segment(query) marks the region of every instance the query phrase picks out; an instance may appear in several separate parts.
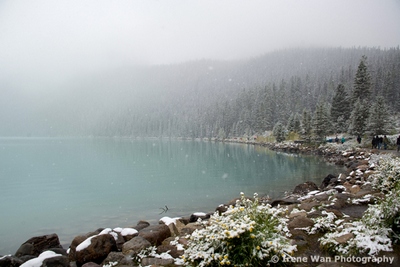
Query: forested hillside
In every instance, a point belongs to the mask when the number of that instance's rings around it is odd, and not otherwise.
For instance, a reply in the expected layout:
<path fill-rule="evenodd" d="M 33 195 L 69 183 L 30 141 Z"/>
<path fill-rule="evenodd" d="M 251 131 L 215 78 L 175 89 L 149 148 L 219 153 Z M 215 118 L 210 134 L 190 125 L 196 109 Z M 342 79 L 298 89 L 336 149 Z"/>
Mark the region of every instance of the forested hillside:
<path fill-rule="evenodd" d="M 318 48 L 281 50 L 245 60 L 233 61 L 198 60 L 177 64 L 149 66 L 124 66 L 100 72 L 86 73 L 58 83 L 49 76 L 48 84 L 34 84 L 29 79 L 18 84 L 7 82 L 7 77 L 3 77 L 0 101 L 0 136 L 76 136 L 181 137 L 216 137 L 223 138 L 266 133 L 278 125 L 281 130 L 298 131 L 308 138 L 315 137 L 322 138 L 325 134 L 346 131 L 353 133 L 369 133 L 368 127 L 387 128 L 369 120 L 378 116 L 367 116 L 373 107 L 390 114 L 378 114 L 386 119 L 400 112 L 400 48 L 391 49 L 367 48 Z M 368 79 L 356 87 L 356 75 L 362 61 L 365 66 L 364 76 Z M 384 108 L 374 107 L 377 102 Z M 356 103 L 359 97 L 363 101 Z"/>
<path fill-rule="evenodd" d="M 369 131 L 367 125 L 360 131 L 354 128 L 354 115 L 359 114 L 369 114 L 369 108 L 380 100 L 379 104 L 384 106 L 388 117 L 400 112 L 400 52 L 399 47 L 383 51 L 378 48 L 355 48 L 349 49 L 339 48 L 282 50 L 245 61 L 231 62 L 219 62 L 206 60 L 189 62 L 181 64 L 156 66 L 146 70 L 146 81 L 141 81 L 148 89 L 146 98 L 139 102 L 132 99 L 100 120 L 93 130 L 98 135 L 127 136 L 218 137 L 222 138 L 236 136 L 259 134 L 272 129 L 279 123 L 286 127 L 303 133 L 307 118 L 312 128 L 319 127 L 323 129 L 313 131 L 315 135 L 321 137 L 326 134 L 350 131 L 354 134 L 363 134 Z M 366 87 L 362 87 L 359 94 L 367 96 L 366 102 L 359 103 L 365 109 L 361 109 L 351 117 L 357 101 L 356 90 L 356 75 L 359 71 L 361 61 L 365 65 Z M 370 120 L 362 123 L 370 125 Z M 301 129 L 293 129 L 297 124 Z"/>

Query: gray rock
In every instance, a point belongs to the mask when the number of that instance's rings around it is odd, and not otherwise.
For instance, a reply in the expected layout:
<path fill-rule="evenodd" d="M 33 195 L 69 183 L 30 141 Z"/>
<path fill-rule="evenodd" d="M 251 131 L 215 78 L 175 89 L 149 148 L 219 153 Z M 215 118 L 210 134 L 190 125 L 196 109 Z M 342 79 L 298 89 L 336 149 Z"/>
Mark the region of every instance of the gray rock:
<path fill-rule="evenodd" d="M 177 247 L 172 245 L 162 245 L 157 247 L 157 253 L 159 254 L 168 252 L 173 258 L 177 258 L 183 255 L 184 251 L 182 250 L 177 250 Z"/>
<path fill-rule="evenodd" d="M 190 217 L 189 222 L 191 223 L 196 222 L 199 220 L 197 219 L 205 220 L 209 219 L 212 214 L 199 215 L 197 214 L 192 214 Z"/>
<path fill-rule="evenodd" d="M 141 264 L 143 266 L 163 266 L 167 265 L 172 264 L 174 263 L 174 259 L 169 259 L 151 258 L 143 258 Z"/>
<path fill-rule="evenodd" d="M 333 174 L 328 174 L 323 180 L 320 186 L 321 189 L 323 189 L 327 187 L 329 186 L 327 185 L 334 184 L 334 182 L 337 182 L 336 176 L 332 175 Z"/>
<path fill-rule="evenodd" d="M 85 263 L 84 265 L 81 266 L 84 267 L 101 267 L 101 265 L 91 262 L 87 262 L 89 263 Z"/>
<path fill-rule="evenodd" d="M 0 267 L 16 267 L 20 266 L 23 262 L 23 261 L 15 256 L 10 256 L 12 255 L 8 256 L 0 257 Z"/>
<path fill-rule="evenodd" d="M 271 206 L 274 207 L 280 205 L 285 205 L 300 204 L 300 201 L 297 200 L 297 198 L 287 198 L 285 199 L 278 199 L 271 202 Z"/>
<path fill-rule="evenodd" d="M 180 231 L 181 236 L 189 235 L 193 233 L 196 230 L 204 228 L 200 225 L 196 223 L 188 223 L 185 227 L 181 229 L 181 233 Z"/>
<path fill-rule="evenodd" d="M 133 228 L 137 230 L 138 231 L 139 231 L 151 225 L 150 224 L 150 223 L 146 221 L 142 221 L 142 220 L 138 222 L 136 226 L 132 227 Z"/>
<path fill-rule="evenodd" d="M 162 241 L 171 236 L 171 231 L 170 233 L 169 227 L 164 224 L 159 224 L 157 225 L 152 225 L 145 228 L 139 231 L 139 235 L 149 241 L 151 244 L 156 246 L 161 245 Z"/>
<path fill-rule="evenodd" d="M 312 191 L 318 190 L 318 187 L 314 182 L 308 181 L 307 182 L 300 184 L 295 187 L 293 191 L 293 194 L 304 195 Z"/>
<path fill-rule="evenodd" d="M 45 259 L 42 264 L 43 267 L 69 267 L 69 260 L 67 256 L 56 256 L 58 257 L 53 257 Z"/>
<path fill-rule="evenodd" d="M 78 265 L 78 266 L 88 262 L 92 262 L 100 264 L 107 256 L 111 252 L 117 250 L 116 242 L 113 236 L 109 234 L 104 234 L 95 236 L 91 240 L 90 245 L 83 249 L 79 251 L 75 251 L 75 258 L 72 260 L 70 256 L 71 261 L 75 261 Z"/>
<path fill-rule="evenodd" d="M 127 242 L 123 244 L 122 249 L 122 253 L 125 255 L 134 255 L 138 254 L 141 250 L 145 249 L 151 246 L 152 244 L 147 240 L 143 237 L 139 236 L 136 236 Z"/>
<path fill-rule="evenodd" d="M 133 258 L 128 255 L 125 255 L 121 252 L 110 252 L 107 257 L 102 263 L 101 266 L 116 262 L 118 262 L 119 265 L 117 266 L 122 265 L 132 266 L 135 264 L 132 259 Z"/>
<path fill-rule="evenodd" d="M 52 248 L 62 248 L 58 237 L 57 234 L 49 234 L 51 235 L 46 235 L 33 237 L 28 240 L 22 244 L 15 254 L 16 257 L 20 257 L 26 255 L 31 255 L 37 257 L 41 253 Z"/>

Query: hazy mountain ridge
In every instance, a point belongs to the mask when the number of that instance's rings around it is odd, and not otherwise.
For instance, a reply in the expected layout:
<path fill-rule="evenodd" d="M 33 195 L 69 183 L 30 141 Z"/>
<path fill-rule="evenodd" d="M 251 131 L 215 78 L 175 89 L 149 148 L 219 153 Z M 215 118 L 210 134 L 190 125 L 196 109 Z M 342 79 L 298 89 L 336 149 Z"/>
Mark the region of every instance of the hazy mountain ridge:
<path fill-rule="evenodd" d="M 126 67 L 99 73 L 84 74 L 60 85 L 64 89 L 57 92 L 31 96 L 32 101 L 24 101 L 24 96 L 14 92 L 10 94 L 7 90 L 2 91 L 4 103 L 10 98 L 13 104 L 2 103 L 1 112 L 2 129 L 0 135 L 46 135 L 155 136 L 196 136 L 203 135 L 200 128 L 209 128 L 207 132 L 215 134 L 221 123 L 220 115 L 222 108 L 228 104 L 238 103 L 245 96 L 244 91 L 259 94 L 261 89 L 281 94 L 281 101 L 291 103 L 301 97 L 303 102 L 297 105 L 295 110 L 288 110 L 287 113 L 301 110 L 305 103 L 312 109 L 321 98 L 330 102 L 338 83 L 343 83 L 348 91 L 351 92 L 355 71 L 362 55 L 368 56 L 368 66 L 373 78 L 375 91 L 380 90 L 383 85 L 376 81 L 379 73 L 385 74 L 392 72 L 393 85 L 399 92 L 400 52 L 398 47 L 386 50 L 375 48 L 317 48 L 280 50 L 247 60 L 229 61 L 200 60 L 168 65 Z M 16 123 L 7 115 L 19 113 Z M 250 101 L 257 101 L 257 96 L 252 98 L 249 93 Z M 229 118 L 234 121 L 240 118 Z"/>

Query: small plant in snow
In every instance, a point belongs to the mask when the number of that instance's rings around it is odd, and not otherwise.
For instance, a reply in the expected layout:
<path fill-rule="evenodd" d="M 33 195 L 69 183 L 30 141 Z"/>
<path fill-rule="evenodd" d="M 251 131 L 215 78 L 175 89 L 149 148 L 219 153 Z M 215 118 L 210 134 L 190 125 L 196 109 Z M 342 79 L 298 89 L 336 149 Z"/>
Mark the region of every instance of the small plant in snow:
<path fill-rule="evenodd" d="M 268 266 L 272 257 L 281 259 L 289 256 L 296 250 L 296 246 L 291 246 L 286 236 L 289 236 L 289 231 L 287 227 L 287 219 L 281 215 L 286 214 L 286 210 L 279 208 L 274 208 L 269 205 L 259 205 L 259 200 L 256 193 L 253 201 L 245 198 L 244 194 L 241 192 L 241 199 L 237 201 L 236 206 L 230 206 L 226 212 L 221 215 L 216 213 L 210 218 L 208 222 L 201 222 L 205 225 L 204 229 L 197 230 L 190 236 L 189 244 L 182 257 L 186 266 L 222 266 L 226 265 L 239 266 Z"/>
<path fill-rule="evenodd" d="M 336 223 L 335 222 L 336 216 L 334 213 L 330 212 L 322 211 L 322 215 L 327 215 L 325 216 L 321 216 L 316 218 L 312 218 L 313 222 L 314 220 L 314 225 L 311 227 L 306 228 L 307 232 L 307 233 L 311 234 L 322 233 L 331 230 L 331 229 L 336 227 Z"/>

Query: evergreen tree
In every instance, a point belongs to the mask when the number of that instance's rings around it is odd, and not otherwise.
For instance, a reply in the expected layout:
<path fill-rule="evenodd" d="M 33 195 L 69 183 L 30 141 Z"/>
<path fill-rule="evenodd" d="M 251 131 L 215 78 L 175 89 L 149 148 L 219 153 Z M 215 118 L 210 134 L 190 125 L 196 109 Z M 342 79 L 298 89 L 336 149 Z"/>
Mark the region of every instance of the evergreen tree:
<path fill-rule="evenodd" d="M 347 92 L 343 84 L 339 84 L 337 87 L 335 96 L 333 97 L 331 109 L 331 120 L 333 125 L 334 131 L 338 133 L 345 132 L 347 129 L 347 122 L 350 117 L 351 111 L 351 107 Z"/>
<path fill-rule="evenodd" d="M 285 140 L 286 136 L 286 129 L 281 122 L 277 122 L 274 127 L 273 130 L 273 134 L 277 142 L 281 142 Z"/>
<path fill-rule="evenodd" d="M 326 135 L 330 132 L 330 118 L 328 110 L 326 105 L 320 103 L 317 107 L 314 113 L 312 125 L 313 125 L 313 132 L 317 140 L 321 141 L 325 139 Z"/>
<path fill-rule="evenodd" d="M 348 130 L 350 134 L 356 135 L 356 136 L 360 135 L 361 136 L 365 133 L 367 126 L 367 122 L 369 113 L 368 111 L 368 107 L 365 103 L 362 103 L 360 99 L 358 99 L 355 104 L 352 113 L 350 117 L 350 125 Z"/>
<path fill-rule="evenodd" d="M 357 100 L 357 99 L 370 101 L 371 95 L 371 78 L 367 65 L 367 58 L 364 54 L 361 59 L 355 76 L 354 83 L 354 88 L 352 96 L 352 101 L 354 105 Z"/>
<path fill-rule="evenodd" d="M 368 125 L 368 129 L 371 134 L 376 135 L 382 135 L 387 134 L 391 131 L 391 126 L 390 115 L 388 107 L 383 97 L 379 96 L 374 104 L 371 106 L 369 120 Z"/>
<path fill-rule="evenodd" d="M 296 114 L 292 113 L 289 118 L 287 126 L 287 130 L 290 132 L 294 132 L 295 130 L 295 115 Z"/>
<path fill-rule="evenodd" d="M 310 111 L 306 109 L 303 110 L 302 121 L 302 137 L 309 142 L 311 141 L 312 129 L 312 119 Z"/>
<path fill-rule="evenodd" d="M 300 133 L 301 131 L 301 126 L 300 117 L 298 113 L 292 113 L 289 118 L 288 124 L 287 125 L 287 129 L 289 132 L 293 132 Z"/>
<path fill-rule="evenodd" d="M 297 112 L 294 118 L 294 132 L 299 133 L 301 132 L 301 118 L 299 114 Z"/>

